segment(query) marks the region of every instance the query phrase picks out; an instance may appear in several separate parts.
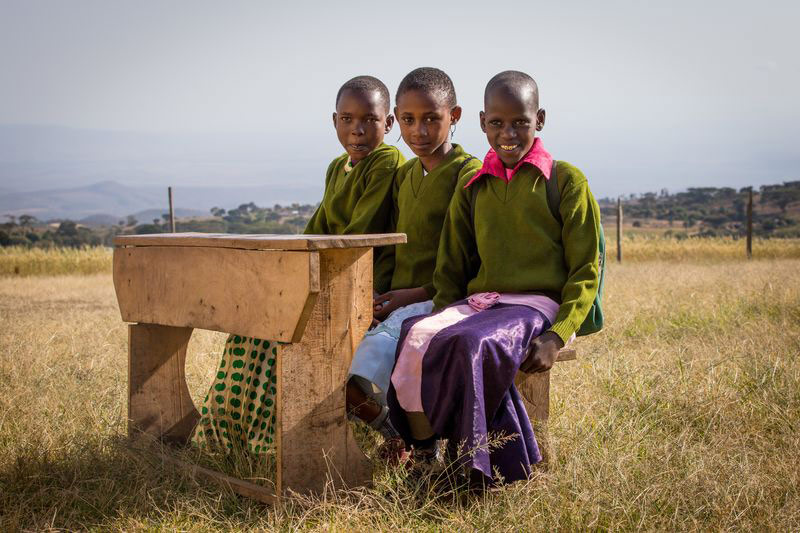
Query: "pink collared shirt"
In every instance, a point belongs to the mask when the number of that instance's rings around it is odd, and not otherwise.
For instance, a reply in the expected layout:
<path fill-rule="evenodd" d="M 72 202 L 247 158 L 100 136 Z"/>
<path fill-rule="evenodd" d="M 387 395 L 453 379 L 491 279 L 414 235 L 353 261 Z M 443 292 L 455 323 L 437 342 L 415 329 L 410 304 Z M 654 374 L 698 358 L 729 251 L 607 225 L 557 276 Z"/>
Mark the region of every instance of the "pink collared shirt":
<path fill-rule="evenodd" d="M 524 163 L 528 163 L 534 166 L 540 170 L 546 179 L 549 179 L 553 160 L 552 156 L 544 147 L 541 139 L 537 137 L 534 142 L 531 148 L 523 158 L 517 163 L 513 169 L 506 169 L 499 157 L 493 149 L 489 150 L 483 161 L 483 165 L 464 187 L 468 187 L 483 175 L 488 174 L 504 180 L 509 183 L 513 177 Z"/>

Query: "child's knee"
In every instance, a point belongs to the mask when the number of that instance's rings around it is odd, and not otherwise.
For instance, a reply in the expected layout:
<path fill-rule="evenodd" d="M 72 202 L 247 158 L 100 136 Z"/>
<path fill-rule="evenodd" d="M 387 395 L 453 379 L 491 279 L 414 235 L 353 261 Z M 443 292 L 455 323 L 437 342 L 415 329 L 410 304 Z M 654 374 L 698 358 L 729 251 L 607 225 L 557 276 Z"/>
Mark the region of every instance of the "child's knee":
<path fill-rule="evenodd" d="M 350 376 L 345 385 L 346 396 L 348 404 L 354 401 L 358 402 L 364 396 L 364 392 L 358 383 L 354 378 L 354 376 Z"/>

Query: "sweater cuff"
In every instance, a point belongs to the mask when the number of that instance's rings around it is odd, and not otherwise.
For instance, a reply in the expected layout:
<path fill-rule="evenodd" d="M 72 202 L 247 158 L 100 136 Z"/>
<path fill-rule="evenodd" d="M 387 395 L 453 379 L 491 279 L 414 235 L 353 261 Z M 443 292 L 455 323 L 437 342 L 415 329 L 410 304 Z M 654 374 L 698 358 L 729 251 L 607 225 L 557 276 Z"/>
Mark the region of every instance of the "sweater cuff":
<path fill-rule="evenodd" d="M 555 324 L 548 330 L 558 335 L 560 339 L 561 339 L 565 346 L 576 331 L 574 327 L 569 322 L 565 321 L 560 321 Z"/>

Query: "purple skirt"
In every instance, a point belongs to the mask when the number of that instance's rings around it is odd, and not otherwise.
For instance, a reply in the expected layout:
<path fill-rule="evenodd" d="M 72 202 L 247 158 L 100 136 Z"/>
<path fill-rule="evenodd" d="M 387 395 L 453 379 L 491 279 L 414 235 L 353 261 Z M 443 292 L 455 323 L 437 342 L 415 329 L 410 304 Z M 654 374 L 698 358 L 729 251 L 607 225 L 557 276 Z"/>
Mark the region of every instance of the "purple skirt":
<path fill-rule="evenodd" d="M 422 409 L 439 437 L 448 439 L 452 443 L 463 443 L 469 452 L 461 456 L 460 461 L 493 481 L 497 481 L 495 472 L 508 482 L 530 477 L 531 466 L 542 459 L 522 398 L 514 385 L 514 378 L 527 354 L 531 341 L 551 326 L 543 313 L 525 305 L 499 304 L 480 312 L 470 312 L 464 299 L 434 314 L 407 319 L 403 323 L 392 382 L 387 397 L 392 422 L 407 442 L 412 440 L 408 423 L 394 384 L 402 379 L 399 358 L 406 356 L 403 347 L 408 340 L 424 351 L 421 360 L 421 384 L 419 388 Z M 414 330 L 414 326 L 427 318 L 431 324 L 441 312 L 453 315 L 456 310 L 463 314 L 452 324 L 435 331 L 427 343 L 420 345 L 415 339 L 424 323 Z M 488 440 L 497 434 L 512 438 L 499 448 L 487 447 Z M 408 395 L 401 390 L 401 398 Z"/>

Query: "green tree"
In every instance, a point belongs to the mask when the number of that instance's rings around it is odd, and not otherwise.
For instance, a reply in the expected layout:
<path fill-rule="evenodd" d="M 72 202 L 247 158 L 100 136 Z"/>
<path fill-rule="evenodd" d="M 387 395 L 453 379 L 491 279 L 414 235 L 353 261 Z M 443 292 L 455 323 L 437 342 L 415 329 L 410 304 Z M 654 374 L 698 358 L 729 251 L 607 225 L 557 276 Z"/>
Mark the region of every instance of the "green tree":
<path fill-rule="evenodd" d="M 23 228 L 30 227 L 38 221 L 36 217 L 28 214 L 24 214 L 19 217 L 19 225 L 23 227 Z"/>
<path fill-rule="evenodd" d="M 69 220 L 65 220 L 60 223 L 56 233 L 60 236 L 65 237 L 73 237 L 78 235 L 77 224 L 73 221 Z"/>

